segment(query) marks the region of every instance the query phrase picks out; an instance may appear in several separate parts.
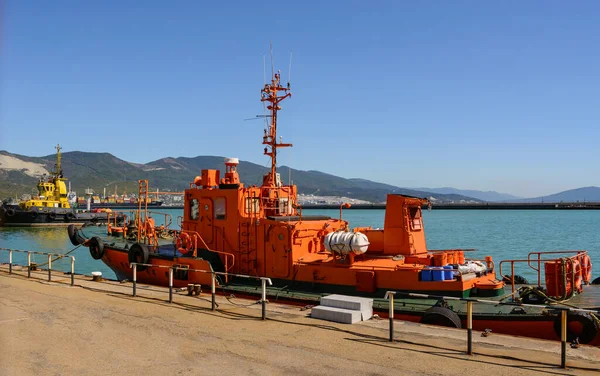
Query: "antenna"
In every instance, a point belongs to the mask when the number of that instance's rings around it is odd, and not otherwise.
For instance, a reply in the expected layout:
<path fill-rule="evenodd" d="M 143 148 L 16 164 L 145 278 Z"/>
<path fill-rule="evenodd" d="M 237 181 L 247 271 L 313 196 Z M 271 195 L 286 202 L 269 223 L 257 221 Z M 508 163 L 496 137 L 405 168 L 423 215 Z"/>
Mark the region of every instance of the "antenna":
<path fill-rule="evenodd" d="M 264 82 L 265 86 L 267 84 L 266 77 L 266 56 L 267 55 L 263 54 L 263 66 L 264 78 Z"/>
<path fill-rule="evenodd" d="M 291 82 L 291 76 L 292 60 L 292 51 L 290 51 L 290 60 L 289 64 L 288 79 L 288 88 Z"/>
<path fill-rule="evenodd" d="M 270 42 L 270 52 L 271 64 L 272 76 L 274 76 L 274 62 L 273 55 L 272 42 Z"/>

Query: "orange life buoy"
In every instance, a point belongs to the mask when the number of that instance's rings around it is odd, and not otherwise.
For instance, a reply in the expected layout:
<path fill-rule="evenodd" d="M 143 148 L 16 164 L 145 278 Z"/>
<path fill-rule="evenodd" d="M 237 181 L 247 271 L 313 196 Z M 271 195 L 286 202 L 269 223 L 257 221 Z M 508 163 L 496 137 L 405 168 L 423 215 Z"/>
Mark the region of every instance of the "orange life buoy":
<path fill-rule="evenodd" d="M 189 234 L 185 232 L 181 232 L 177 238 L 176 243 L 176 247 L 179 251 L 183 253 L 187 253 L 191 251 L 192 247 L 192 242 L 191 238 Z"/>
<path fill-rule="evenodd" d="M 572 261 L 574 277 L 575 282 L 574 284 L 574 288 L 577 292 L 581 293 L 582 291 L 582 281 L 583 283 L 582 270 L 581 265 L 577 259 L 573 259 Z"/>
<path fill-rule="evenodd" d="M 584 283 L 589 284 L 591 283 L 592 275 L 592 263 L 589 255 L 586 253 L 581 256 L 581 271 Z"/>

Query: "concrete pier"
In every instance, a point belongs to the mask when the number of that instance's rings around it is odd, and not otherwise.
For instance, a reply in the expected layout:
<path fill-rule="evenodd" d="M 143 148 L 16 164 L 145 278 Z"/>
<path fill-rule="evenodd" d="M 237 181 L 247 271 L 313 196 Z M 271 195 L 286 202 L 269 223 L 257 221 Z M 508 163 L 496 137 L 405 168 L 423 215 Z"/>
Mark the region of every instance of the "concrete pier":
<path fill-rule="evenodd" d="M 10 276 L 7 265 L 0 266 L 0 349 L 1 375 L 37 375 L 41 374 L 80 375 L 118 375 L 129 374 L 160 375 L 181 374 L 284 375 L 364 374 L 375 375 L 420 375 L 439 374 L 463 376 L 467 374 L 504 375 L 554 374 L 597 375 L 600 368 L 600 348 L 582 346 L 577 349 L 568 349 L 568 370 L 562 370 L 557 367 L 560 361 L 560 343 L 494 334 L 485 338 L 475 331 L 473 345 L 475 356 L 465 355 L 466 331 L 397 321 L 395 327 L 396 342 L 388 343 L 387 320 L 374 319 L 353 325 L 338 324 L 309 318 L 310 309 L 271 302 L 268 306 L 267 321 L 261 321 L 261 306 L 251 301 L 219 296 L 217 312 L 211 311 L 210 295 L 187 296 L 187 291 L 173 294 L 173 303 L 168 304 L 168 289 L 137 284 L 137 297 L 132 297 L 132 284 L 112 281 L 94 282 L 88 276 L 76 276 L 74 288 L 70 286 L 70 276 L 56 273 L 52 282 L 47 282 L 45 271 L 33 271 L 31 280 L 26 278 L 27 272 L 16 266 Z"/>

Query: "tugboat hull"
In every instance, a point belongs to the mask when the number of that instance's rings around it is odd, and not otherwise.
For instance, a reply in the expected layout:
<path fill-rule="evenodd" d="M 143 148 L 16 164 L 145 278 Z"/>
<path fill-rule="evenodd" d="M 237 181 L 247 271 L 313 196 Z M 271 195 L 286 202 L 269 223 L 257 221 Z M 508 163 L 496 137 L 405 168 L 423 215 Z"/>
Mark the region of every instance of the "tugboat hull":
<path fill-rule="evenodd" d="M 69 209 L 53 208 L 45 208 L 41 210 L 23 210 L 18 206 L 8 206 L 0 208 L 0 226 L 10 227 L 51 226 L 67 226 L 70 224 L 82 225 L 87 224 L 105 223 L 108 219 L 107 213 L 98 213 L 75 211 Z"/>

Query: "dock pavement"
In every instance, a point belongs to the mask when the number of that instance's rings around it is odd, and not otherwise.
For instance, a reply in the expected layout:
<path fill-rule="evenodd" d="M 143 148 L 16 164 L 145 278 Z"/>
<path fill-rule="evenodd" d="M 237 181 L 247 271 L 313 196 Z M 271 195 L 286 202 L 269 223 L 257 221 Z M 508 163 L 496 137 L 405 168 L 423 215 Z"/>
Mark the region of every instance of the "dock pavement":
<path fill-rule="evenodd" d="M 183 292 L 176 293 L 172 303 L 168 303 L 168 289 L 138 284 L 136 297 L 132 296 L 132 284 L 113 281 L 94 282 L 90 276 L 76 275 L 75 286 L 70 286 L 70 276 L 56 272 L 48 283 L 46 271 L 34 271 L 28 280 L 26 270 L 16 266 L 9 275 L 7 265 L 0 265 L 0 375 L 196 375 L 200 374 L 231 375 L 482 375 L 600 375 L 600 348 L 585 346 L 567 350 L 567 369 L 560 369 L 560 342 L 492 334 L 486 338 L 474 333 L 474 355 L 466 356 L 466 331 L 397 321 L 395 325 L 395 342 L 388 342 L 388 321 L 376 318 L 354 325 L 339 324 L 310 318 L 310 308 L 269 302 L 266 321 L 261 320 L 261 306 L 254 301 L 228 296 L 217 296 L 218 310 L 211 311 L 210 294 L 189 297 Z"/>

